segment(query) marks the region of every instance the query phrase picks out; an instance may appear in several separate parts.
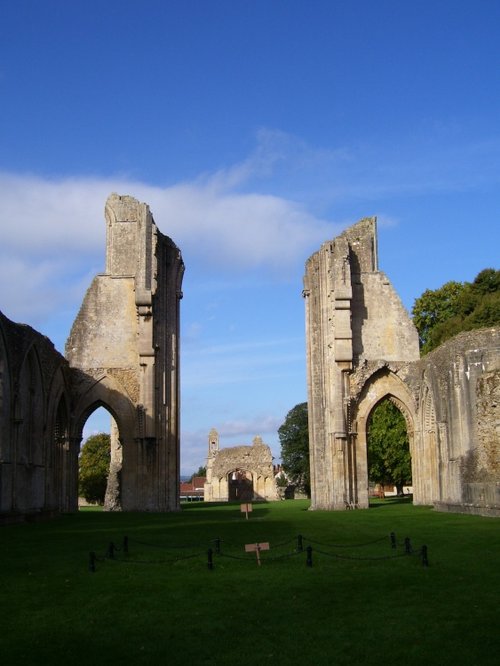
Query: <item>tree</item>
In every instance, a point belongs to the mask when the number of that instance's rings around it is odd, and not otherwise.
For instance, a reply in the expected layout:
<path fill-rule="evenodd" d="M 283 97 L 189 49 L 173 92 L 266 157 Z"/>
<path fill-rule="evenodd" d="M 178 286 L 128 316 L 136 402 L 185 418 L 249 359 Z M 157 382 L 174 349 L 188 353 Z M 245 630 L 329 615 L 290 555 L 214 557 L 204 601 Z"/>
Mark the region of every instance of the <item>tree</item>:
<path fill-rule="evenodd" d="M 451 319 L 459 313 L 459 298 L 463 291 L 463 284 L 458 282 L 450 281 L 437 290 L 426 290 L 420 297 L 416 299 L 412 311 L 413 321 L 418 331 L 421 348 L 423 353 L 428 352 L 436 346 L 433 342 L 433 332 L 437 326 Z"/>
<path fill-rule="evenodd" d="M 200 466 L 197 471 L 193 473 L 189 479 L 189 483 L 193 481 L 194 477 L 206 477 L 206 466 Z"/>
<path fill-rule="evenodd" d="M 437 290 L 427 290 L 415 301 L 412 311 L 414 323 L 418 330 L 422 354 L 426 353 L 436 348 L 448 339 L 461 332 L 500 324 L 500 271 L 488 268 L 481 271 L 471 283 L 448 282 Z"/>
<path fill-rule="evenodd" d="M 411 461 L 405 420 L 399 409 L 388 399 L 384 399 L 375 408 L 370 417 L 368 425 L 368 475 L 370 481 L 384 485 L 390 484 L 396 486 L 398 494 L 402 494 L 404 484 L 411 484 Z"/>
<path fill-rule="evenodd" d="M 101 433 L 89 437 L 84 444 L 81 450 L 79 462 L 79 494 L 85 498 L 88 502 L 103 504 L 105 496 L 110 464 L 111 450 L 110 435 L 105 433 Z"/>
<path fill-rule="evenodd" d="M 281 451 L 282 465 L 285 472 L 290 481 L 295 484 L 310 496 L 309 440 L 308 429 L 308 417 L 307 402 L 296 405 L 287 415 L 285 421 L 280 427 L 278 431 L 281 447 Z"/>

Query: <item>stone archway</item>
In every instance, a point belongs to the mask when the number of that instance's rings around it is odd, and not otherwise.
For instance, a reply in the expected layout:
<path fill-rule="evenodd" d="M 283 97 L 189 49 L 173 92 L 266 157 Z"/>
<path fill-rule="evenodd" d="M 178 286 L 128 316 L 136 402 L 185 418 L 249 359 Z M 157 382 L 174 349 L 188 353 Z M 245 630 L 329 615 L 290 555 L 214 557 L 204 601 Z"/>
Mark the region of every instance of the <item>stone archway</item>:
<path fill-rule="evenodd" d="M 396 404 L 406 419 L 412 460 L 414 504 L 433 504 L 439 510 L 466 511 L 495 515 L 500 512 L 500 475 L 498 435 L 499 349 L 500 331 L 496 328 L 461 333 L 420 360 L 417 329 L 386 275 L 378 269 L 376 218 L 365 218 L 325 244 L 307 260 L 304 281 L 306 320 L 308 402 L 312 509 L 368 508 L 366 441 L 367 420 L 376 403 L 387 396 Z"/>
<path fill-rule="evenodd" d="M 123 453 L 121 473 L 121 497 L 117 499 L 123 510 L 166 511 L 180 510 L 179 487 L 180 449 L 179 348 L 179 328 L 181 289 L 184 267 L 180 251 L 172 240 L 159 232 L 148 206 L 130 197 L 113 194 L 107 200 L 105 210 L 107 234 L 106 253 L 106 272 L 95 277 L 87 292 L 66 344 L 66 356 L 75 375 L 76 418 L 73 435 L 79 446 L 83 421 L 97 405 L 103 405 L 113 416 L 117 424 Z"/>
<path fill-rule="evenodd" d="M 249 471 L 237 468 L 229 473 L 227 477 L 228 481 L 228 500 L 232 501 L 251 502 L 254 498 L 254 492 L 253 475 Z"/>
<path fill-rule="evenodd" d="M 97 381 L 88 380 L 86 390 L 82 390 L 82 394 L 75 408 L 74 430 L 71 439 L 73 448 L 78 451 L 81 443 L 84 424 L 92 413 L 100 407 L 106 408 L 116 425 L 116 429 L 111 431 L 112 449 L 112 456 L 108 486 L 110 494 L 107 498 L 106 508 L 110 510 L 136 510 L 137 502 L 145 501 L 146 488 L 141 488 L 137 468 L 137 448 L 135 444 L 137 440 L 135 407 L 114 378 L 104 375 Z M 73 473 L 78 474 L 77 467 Z"/>
<path fill-rule="evenodd" d="M 368 492 L 368 466 L 367 462 L 368 430 L 369 419 L 373 410 L 383 399 L 388 398 L 396 405 L 405 418 L 412 462 L 412 470 L 415 459 L 415 438 L 416 408 L 412 395 L 405 384 L 392 372 L 387 367 L 368 378 L 362 388 L 358 399 L 353 410 L 351 441 L 355 452 L 356 468 L 351 471 L 355 493 L 353 499 L 356 506 L 363 508 L 367 508 L 369 503 Z"/>
<path fill-rule="evenodd" d="M 408 314 L 388 279 L 378 268 L 376 218 L 366 218 L 349 228 L 332 241 L 326 243 L 307 260 L 303 294 L 306 300 L 306 323 L 309 427 L 312 509 L 368 508 L 368 492 L 366 442 L 367 419 L 372 408 L 384 395 L 392 395 L 400 401 L 404 413 L 412 417 L 407 419 L 410 438 L 415 430 L 414 408 L 408 391 L 402 389 L 403 381 L 395 379 L 398 372 L 404 373 L 408 364 L 419 359 L 418 334 Z M 377 381 L 368 379 L 376 374 Z"/>

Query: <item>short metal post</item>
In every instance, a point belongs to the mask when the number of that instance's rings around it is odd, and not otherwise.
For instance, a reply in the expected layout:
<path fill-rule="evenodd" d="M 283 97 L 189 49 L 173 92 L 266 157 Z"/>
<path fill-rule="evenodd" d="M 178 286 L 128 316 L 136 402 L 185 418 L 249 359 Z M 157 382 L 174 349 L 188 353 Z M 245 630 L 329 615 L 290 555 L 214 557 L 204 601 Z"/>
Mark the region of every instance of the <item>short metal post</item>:
<path fill-rule="evenodd" d="M 411 548 L 410 538 L 406 536 L 405 541 L 405 553 L 407 554 L 411 554 L 412 551 Z"/>
<path fill-rule="evenodd" d="M 392 532 L 390 533 L 391 545 L 392 549 L 396 549 L 396 536 L 394 532 Z"/>
<path fill-rule="evenodd" d="M 209 548 L 208 551 L 207 556 L 208 554 L 208 569 L 211 570 L 213 569 L 213 552 L 211 548 Z"/>
<path fill-rule="evenodd" d="M 107 557 L 110 559 L 114 559 L 115 547 L 114 543 L 112 542 L 111 541 L 108 548 Z"/>
<path fill-rule="evenodd" d="M 220 549 L 220 545 L 221 541 L 220 538 L 216 538 L 218 539 L 215 539 L 215 550 L 216 554 L 220 554 L 221 550 Z"/>
<path fill-rule="evenodd" d="M 306 564 L 308 567 L 312 567 L 312 548 L 311 546 L 307 546 L 306 551 L 307 553 Z"/>
<path fill-rule="evenodd" d="M 303 552 L 303 539 L 302 535 L 299 534 L 297 537 L 297 552 Z"/>

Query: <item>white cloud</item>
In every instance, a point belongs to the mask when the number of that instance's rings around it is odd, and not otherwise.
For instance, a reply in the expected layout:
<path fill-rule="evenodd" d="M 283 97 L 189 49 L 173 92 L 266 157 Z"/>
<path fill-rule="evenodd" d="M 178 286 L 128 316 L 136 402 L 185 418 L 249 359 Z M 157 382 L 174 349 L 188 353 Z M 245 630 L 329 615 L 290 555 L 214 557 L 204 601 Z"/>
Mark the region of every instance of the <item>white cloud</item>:
<path fill-rule="evenodd" d="M 105 232 L 104 205 L 109 193 L 128 194 L 149 204 L 160 230 L 174 240 L 190 263 L 211 275 L 237 273 L 257 268 L 273 275 L 287 275 L 298 261 L 302 262 L 310 249 L 336 233 L 331 224 L 316 217 L 297 202 L 276 196 L 254 192 L 240 192 L 235 189 L 257 174 L 261 175 L 276 158 L 259 149 L 259 154 L 228 169 L 205 175 L 195 181 L 163 188 L 123 178 L 96 179 L 75 177 L 57 180 L 31 175 L 0 173 L 0 260 L 3 266 L 2 276 L 15 274 L 15 291 L 3 289 L 0 306 L 10 316 L 18 317 L 26 311 L 19 304 L 33 301 L 33 295 L 38 293 L 38 304 L 33 305 L 48 313 L 57 308 L 63 295 L 61 285 L 87 275 L 89 265 L 96 268 L 96 272 L 104 269 Z"/>
<path fill-rule="evenodd" d="M 81 297 L 83 280 L 88 280 L 91 269 L 98 272 L 104 268 L 105 233 L 104 204 L 111 191 L 130 195 L 149 204 L 160 230 L 172 238 L 181 248 L 189 270 L 203 274 L 206 281 L 242 278 L 246 271 L 260 271 L 271 279 L 294 276 L 307 257 L 325 241 L 336 236 L 343 228 L 356 220 L 342 220 L 343 224 L 333 224 L 315 211 L 330 210 L 333 202 L 363 200 L 365 204 L 388 194 L 420 193 L 477 186 L 497 179 L 498 141 L 451 143 L 437 132 L 432 146 L 410 139 L 396 147 L 365 145 L 336 150 L 316 149 L 297 138 L 278 131 L 260 130 L 255 150 L 239 163 L 201 175 L 197 179 L 167 187 L 154 186 L 125 177 L 99 179 L 75 176 L 63 179 L 45 178 L 36 175 L 0 173 L 0 262 L 1 268 L 0 307 L 12 318 L 23 318 L 27 311 L 51 313 L 74 298 L 76 305 Z M 379 217 L 380 226 L 389 226 L 395 222 L 390 215 Z"/>
<path fill-rule="evenodd" d="M 1 296 L 0 307 L 9 318 L 23 322 L 28 321 L 34 325 L 46 316 L 48 311 L 57 311 L 70 308 L 80 301 L 92 278 L 91 274 L 87 271 L 80 275 L 74 275 L 74 265 L 69 257 L 53 260 L 41 258 L 39 262 L 33 262 L 27 257 L 1 251 L 0 256 L 0 272 Z"/>

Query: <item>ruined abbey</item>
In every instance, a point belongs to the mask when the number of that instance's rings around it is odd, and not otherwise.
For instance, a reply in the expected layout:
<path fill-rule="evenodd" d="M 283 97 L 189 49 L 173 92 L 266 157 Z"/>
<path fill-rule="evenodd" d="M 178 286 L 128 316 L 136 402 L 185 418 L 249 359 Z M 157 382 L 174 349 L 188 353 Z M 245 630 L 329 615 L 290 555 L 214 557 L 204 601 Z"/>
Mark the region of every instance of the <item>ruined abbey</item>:
<path fill-rule="evenodd" d="M 127 196 L 110 195 L 106 203 L 105 212 L 107 233 L 105 273 L 96 276 L 87 292 L 66 344 L 66 359 L 59 354 L 48 339 L 27 326 L 15 324 L 1 314 L 0 323 L 0 513 L 5 516 L 76 511 L 78 507 L 78 457 L 84 423 L 96 408 L 105 407 L 113 417 L 111 477 L 106 500 L 110 509 L 153 511 L 171 511 L 179 508 L 179 305 L 184 267 L 180 252 L 173 241 L 159 232 L 148 207 Z"/>
<path fill-rule="evenodd" d="M 106 203 L 106 271 L 94 278 L 72 328 L 63 358 L 48 339 L 28 326 L 14 323 L 0 313 L 0 518 L 5 521 L 35 515 L 77 511 L 78 458 L 84 423 L 94 410 L 104 406 L 113 417 L 111 470 L 106 499 L 107 508 L 134 511 L 171 511 L 179 509 L 179 307 L 184 266 L 178 247 L 158 230 L 148 207 L 130 197 L 112 194 Z M 409 433 L 415 502 L 444 510 L 500 515 L 500 329 L 490 329 L 461 334 L 420 360 L 416 330 L 387 277 L 377 267 L 376 219 L 365 219 L 324 245 L 306 262 L 305 286 L 312 509 L 368 508 L 367 427 L 371 412 L 382 399 L 389 398 L 403 413 Z M 259 438 L 239 451 L 219 450 L 217 432 L 210 431 L 206 499 L 245 499 L 245 491 L 266 499 L 275 499 L 270 450 Z"/>
<path fill-rule="evenodd" d="M 207 477 L 204 488 L 204 501 L 237 501 L 248 502 L 254 500 L 274 500 L 278 499 L 273 467 L 273 459 L 270 447 L 264 443 L 259 435 L 255 437 L 251 446 L 237 446 L 220 449 L 218 432 L 213 428 L 209 434 L 207 465 Z"/>
<path fill-rule="evenodd" d="M 414 496 L 414 503 L 432 505 L 441 510 L 471 512 L 486 515 L 500 515 L 500 329 L 492 329 L 462 333 L 420 360 L 417 331 L 386 275 L 378 269 L 376 219 L 367 218 L 354 225 L 332 241 L 326 243 L 307 260 L 303 291 L 306 303 L 308 398 L 312 509 L 368 508 L 367 427 L 371 412 L 382 399 L 389 398 L 404 414 L 410 442 Z"/>

